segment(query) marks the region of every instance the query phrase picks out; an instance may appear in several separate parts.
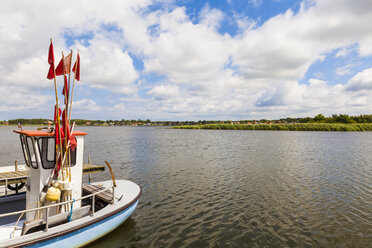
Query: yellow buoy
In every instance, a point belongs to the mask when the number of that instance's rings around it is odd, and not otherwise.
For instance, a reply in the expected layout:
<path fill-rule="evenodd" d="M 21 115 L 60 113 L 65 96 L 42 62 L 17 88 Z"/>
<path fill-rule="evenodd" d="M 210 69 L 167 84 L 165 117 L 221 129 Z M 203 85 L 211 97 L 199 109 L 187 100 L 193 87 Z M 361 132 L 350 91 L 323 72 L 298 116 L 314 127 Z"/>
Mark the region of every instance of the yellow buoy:
<path fill-rule="evenodd" d="M 46 200 L 49 201 L 56 201 L 60 199 L 61 191 L 59 188 L 51 187 L 50 187 L 47 192 L 46 195 Z"/>

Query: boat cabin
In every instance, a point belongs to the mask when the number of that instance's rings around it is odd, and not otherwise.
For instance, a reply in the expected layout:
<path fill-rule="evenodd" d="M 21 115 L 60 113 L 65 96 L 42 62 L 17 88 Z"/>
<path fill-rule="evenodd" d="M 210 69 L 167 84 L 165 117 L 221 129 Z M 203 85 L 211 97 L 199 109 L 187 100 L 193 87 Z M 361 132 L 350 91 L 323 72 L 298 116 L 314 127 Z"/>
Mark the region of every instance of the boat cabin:
<path fill-rule="evenodd" d="M 35 208 L 35 202 L 39 202 L 41 193 L 48 184 L 54 168 L 56 164 L 56 141 L 54 133 L 41 130 L 33 131 L 15 130 L 14 132 L 20 135 L 20 141 L 26 165 L 28 168 L 26 197 L 26 208 Z M 70 175 L 71 179 L 69 183 L 72 187 L 71 195 L 72 199 L 79 199 L 82 195 L 83 160 L 84 144 L 84 140 L 85 132 L 75 132 L 72 133 L 76 137 L 77 146 L 75 150 L 70 152 L 69 159 L 70 159 L 71 169 Z M 30 212 L 26 214 L 26 221 L 34 219 L 34 214 Z M 82 203 L 79 201 L 75 203 L 74 207 L 79 208 Z"/>

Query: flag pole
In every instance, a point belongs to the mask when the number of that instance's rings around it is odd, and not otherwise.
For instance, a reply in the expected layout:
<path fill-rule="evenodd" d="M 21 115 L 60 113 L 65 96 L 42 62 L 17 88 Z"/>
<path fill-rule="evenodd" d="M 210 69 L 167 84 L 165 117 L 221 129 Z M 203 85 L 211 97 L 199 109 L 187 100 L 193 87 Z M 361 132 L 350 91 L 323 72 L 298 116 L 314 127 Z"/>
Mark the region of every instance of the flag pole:
<path fill-rule="evenodd" d="M 57 84 L 56 79 L 56 75 L 54 62 L 53 60 L 53 65 L 54 79 L 55 93 L 56 99 L 56 103 L 55 110 L 57 113 L 57 120 L 58 128 L 60 128 L 60 119 L 59 112 L 58 97 Z M 57 156 L 56 157 L 56 166 L 58 166 L 58 164 L 59 154 L 61 149 L 58 149 L 58 144 L 56 144 L 56 152 Z M 61 142 L 61 135 L 59 131 L 58 129 L 59 139 Z M 55 130 L 55 135 L 57 134 L 57 130 Z M 52 42 L 52 38 L 50 38 L 51 44 Z M 54 51 L 53 52 L 54 54 Z"/>
<path fill-rule="evenodd" d="M 72 106 L 73 100 L 74 86 L 76 78 L 76 74 L 78 63 L 80 63 L 80 59 L 76 64 L 75 62 L 75 65 L 74 72 L 75 70 L 74 77 L 72 88 L 70 100 L 69 118 L 69 122 L 71 118 Z M 79 49 L 77 55 L 78 57 L 79 55 Z"/>
<path fill-rule="evenodd" d="M 66 107 L 65 112 L 66 116 L 65 116 L 66 118 L 69 111 L 69 101 L 70 85 L 71 69 L 71 60 L 69 64 L 68 73 L 69 75 L 67 88 L 66 93 L 69 93 L 65 95 L 66 99 Z M 70 120 L 69 119 L 65 119 L 69 122 L 67 123 L 70 124 Z M 73 52 L 71 49 L 71 59 L 72 57 Z"/>
<path fill-rule="evenodd" d="M 62 53 L 62 63 L 63 67 L 62 65 L 63 73 L 63 80 L 65 80 L 65 60 L 63 50 Z M 64 173 L 63 174 L 64 167 L 66 167 L 63 162 L 65 161 L 61 161 L 62 167 L 62 180 L 65 180 Z M 64 147 L 66 147 L 66 127 L 64 127 L 64 131 L 65 137 L 63 143 Z M 66 107 L 65 105 L 65 109 L 64 113 L 66 119 Z M 66 95 L 67 89 L 65 89 L 65 97 L 66 99 Z M 64 84 L 64 88 L 66 88 L 65 86 L 65 82 Z"/>
<path fill-rule="evenodd" d="M 66 144 L 65 152 L 65 156 L 68 155 L 68 159 L 66 159 L 66 163 L 67 163 L 66 167 L 66 171 L 68 166 L 69 172 L 68 171 L 69 176 L 69 180 L 71 183 L 71 163 L 69 153 L 70 155 L 70 151 L 67 139 L 67 131 L 70 132 L 70 130 L 66 130 L 70 128 L 70 119 L 66 117 L 68 117 L 69 109 L 70 87 L 71 69 L 71 63 L 73 52 L 73 50 L 72 49 L 70 54 L 71 54 L 69 66 L 68 71 L 69 76 L 67 89 L 66 90 L 65 95 L 66 99 L 65 116 L 66 123 L 68 123 L 68 126 L 64 128 L 66 129 L 65 133 L 66 139 L 65 145 Z"/>
<path fill-rule="evenodd" d="M 76 70 L 78 62 L 77 64 L 76 62 L 75 66 L 75 70 L 72 88 L 71 91 L 71 95 L 69 95 L 70 105 L 69 103 L 68 121 L 69 127 L 70 125 L 71 116 L 72 104 L 73 96 L 75 80 L 76 78 Z M 69 155 L 69 173 L 69 180 L 71 183 L 71 160 Z M 70 88 L 70 78 L 71 72 L 70 70 L 69 76 L 69 90 Z M 71 62 L 70 64 L 70 68 L 71 70 Z M 71 49 L 71 54 L 72 54 L 72 50 Z M 78 49 L 78 53 L 79 55 L 79 51 Z M 72 136 L 72 132 L 71 130 L 71 134 Z M 72 58 L 72 56 L 71 55 L 71 60 Z"/>

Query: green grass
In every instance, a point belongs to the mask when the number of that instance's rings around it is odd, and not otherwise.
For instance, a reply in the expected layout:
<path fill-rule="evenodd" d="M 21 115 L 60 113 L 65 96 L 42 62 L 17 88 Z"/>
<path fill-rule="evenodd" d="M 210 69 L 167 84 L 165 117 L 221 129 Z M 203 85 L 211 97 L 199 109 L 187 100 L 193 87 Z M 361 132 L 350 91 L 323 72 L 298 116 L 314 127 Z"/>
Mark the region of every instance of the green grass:
<path fill-rule="evenodd" d="M 215 124 L 193 125 L 177 126 L 172 128 L 183 129 L 202 129 L 225 130 L 263 130 L 286 131 L 372 131 L 372 123 L 343 124 L 333 123 L 300 123 L 298 124 L 255 124 L 251 125 L 241 124 Z"/>

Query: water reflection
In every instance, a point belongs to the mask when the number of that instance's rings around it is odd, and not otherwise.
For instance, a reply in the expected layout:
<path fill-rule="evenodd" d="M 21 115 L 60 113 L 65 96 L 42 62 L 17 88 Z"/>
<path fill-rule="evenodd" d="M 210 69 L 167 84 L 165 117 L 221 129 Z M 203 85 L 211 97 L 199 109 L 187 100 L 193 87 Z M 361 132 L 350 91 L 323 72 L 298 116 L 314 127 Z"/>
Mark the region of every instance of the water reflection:
<path fill-rule="evenodd" d="M 129 220 L 111 234 L 95 243 L 92 247 L 203 247 L 208 246 L 235 247 L 367 247 L 372 241 L 372 185 L 372 132 L 361 133 L 311 132 L 232 131 L 214 130 L 179 130 L 159 128 L 89 127 L 81 127 L 81 131 L 87 131 L 85 154 L 91 154 L 92 163 L 101 164 L 107 159 L 114 168 L 117 178 L 133 180 L 143 187 L 143 195 L 136 210 Z M 110 180 L 109 172 L 94 175 L 95 180 Z M 13 162 L 15 154 L 2 154 L 4 161 Z M 0 128 L 0 137 L 9 137 L 2 132 Z M 12 147 L 14 139 L 7 141 Z"/>

